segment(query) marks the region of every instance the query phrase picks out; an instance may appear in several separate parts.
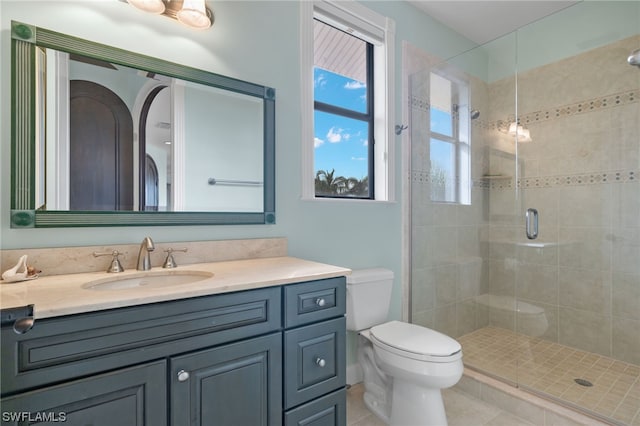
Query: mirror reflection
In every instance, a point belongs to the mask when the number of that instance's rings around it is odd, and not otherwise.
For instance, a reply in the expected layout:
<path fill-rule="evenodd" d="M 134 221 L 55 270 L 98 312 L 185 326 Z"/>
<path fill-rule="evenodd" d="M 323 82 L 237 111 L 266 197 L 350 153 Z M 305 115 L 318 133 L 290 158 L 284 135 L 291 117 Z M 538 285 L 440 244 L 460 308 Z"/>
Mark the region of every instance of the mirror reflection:
<path fill-rule="evenodd" d="M 264 102 L 261 98 L 136 69 L 91 58 L 50 49 L 41 49 L 37 54 L 38 95 L 36 120 L 43 128 L 37 130 L 36 199 L 43 210 L 62 211 L 147 211 L 264 212 L 263 166 L 264 162 Z"/>

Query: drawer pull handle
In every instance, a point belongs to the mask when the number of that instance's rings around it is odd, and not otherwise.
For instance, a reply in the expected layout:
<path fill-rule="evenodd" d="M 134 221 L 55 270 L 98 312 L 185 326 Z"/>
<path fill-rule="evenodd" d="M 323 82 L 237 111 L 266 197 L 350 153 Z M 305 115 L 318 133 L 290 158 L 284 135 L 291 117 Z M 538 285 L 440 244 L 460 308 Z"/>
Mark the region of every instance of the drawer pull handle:
<path fill-rule="evenodd" d="M 177 375 L 177 378 L 179 382 L 183 382 L 188 380 L 190 376 L 189 372 L 188 372 L 184 370 L 180 370 Z"/>
<path fill-rule="evenodd" d="M 320 368 L 325 367 L 326 363 L 327 362 L 323 359 L 318 357 L 317 359 L 316 357 L 316 363 Z"/>
<path fill-rule="evenodd" d="M 321 307 L 325 306 L 326 302 L 324 298 L 317 298 L 315 302 L 317 306 Z"/>

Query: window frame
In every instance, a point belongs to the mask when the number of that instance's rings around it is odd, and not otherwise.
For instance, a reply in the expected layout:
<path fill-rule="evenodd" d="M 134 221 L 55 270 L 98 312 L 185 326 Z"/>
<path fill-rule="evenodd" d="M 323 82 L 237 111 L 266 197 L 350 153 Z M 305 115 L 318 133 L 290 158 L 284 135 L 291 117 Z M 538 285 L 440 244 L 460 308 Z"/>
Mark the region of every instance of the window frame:
<path fill-rule="evenodd" d="M 395 108 L 394 99 L 394 66 L 395 22 L 391 19 L 381 15 L 354 1 L 315 0 L 300 3 L 301 109 L 301 131 L 302 177 L 301 198 L 307 200 L 395 201 L 395 155 L 393 125 Z M 317 16 L 322 16 L 322 21 L 338 28 L 342 25 L 357 36 L 373 44 L 373 72 L 375 79 L 372 91 L 376 94 L 372 97 L 373 103 L 373 130 L 370 134 L 370 140 L 375 141 L 370 148 L 372 157 L 373 169 L 369 176 L 373 192 L 370 198 L 315 196 L 314 128 L 314 117 L 315 105 L 313 88 L 314 48 L 313 19 Z"/>

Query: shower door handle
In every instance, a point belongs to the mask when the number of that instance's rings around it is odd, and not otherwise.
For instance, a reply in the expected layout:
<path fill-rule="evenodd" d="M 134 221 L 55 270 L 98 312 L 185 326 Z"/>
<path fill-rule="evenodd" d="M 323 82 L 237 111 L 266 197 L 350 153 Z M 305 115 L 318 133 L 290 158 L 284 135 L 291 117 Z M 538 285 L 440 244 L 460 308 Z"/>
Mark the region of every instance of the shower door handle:
<path fill-rule="evenodd" d="M 528 208 L 525 215 L 526 223 L 526 234 L 528 239 L 532 240 L 538 238 L 538 211 L 533 208 Z"/>

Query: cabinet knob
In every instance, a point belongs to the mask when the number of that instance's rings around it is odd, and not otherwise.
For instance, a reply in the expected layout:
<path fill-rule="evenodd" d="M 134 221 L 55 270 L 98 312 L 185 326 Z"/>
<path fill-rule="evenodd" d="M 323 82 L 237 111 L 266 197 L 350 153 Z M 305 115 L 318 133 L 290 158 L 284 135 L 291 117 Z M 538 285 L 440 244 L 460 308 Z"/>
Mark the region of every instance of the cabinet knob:
<path fill-rule="evenodd" d="M 327 362 L 323 359 L 319 357 L 315 361 L 317 365 L 322 368 L 323 367 L 325 367 L 326 363 Z"/>
<path fill-rule="evenodd" d="M 315 302 L 317 306 L 321 307 L 325 306 L 326 302 L 324 298 L 317 298 Z"/>
<path fill-rule="evenodd" d="M 177 378 L 179 382 L 183 382 L 188 380 L 190 376 L 189 372 L 188 372 L 184 370 L 180 370 L 177 375 Z"/>

